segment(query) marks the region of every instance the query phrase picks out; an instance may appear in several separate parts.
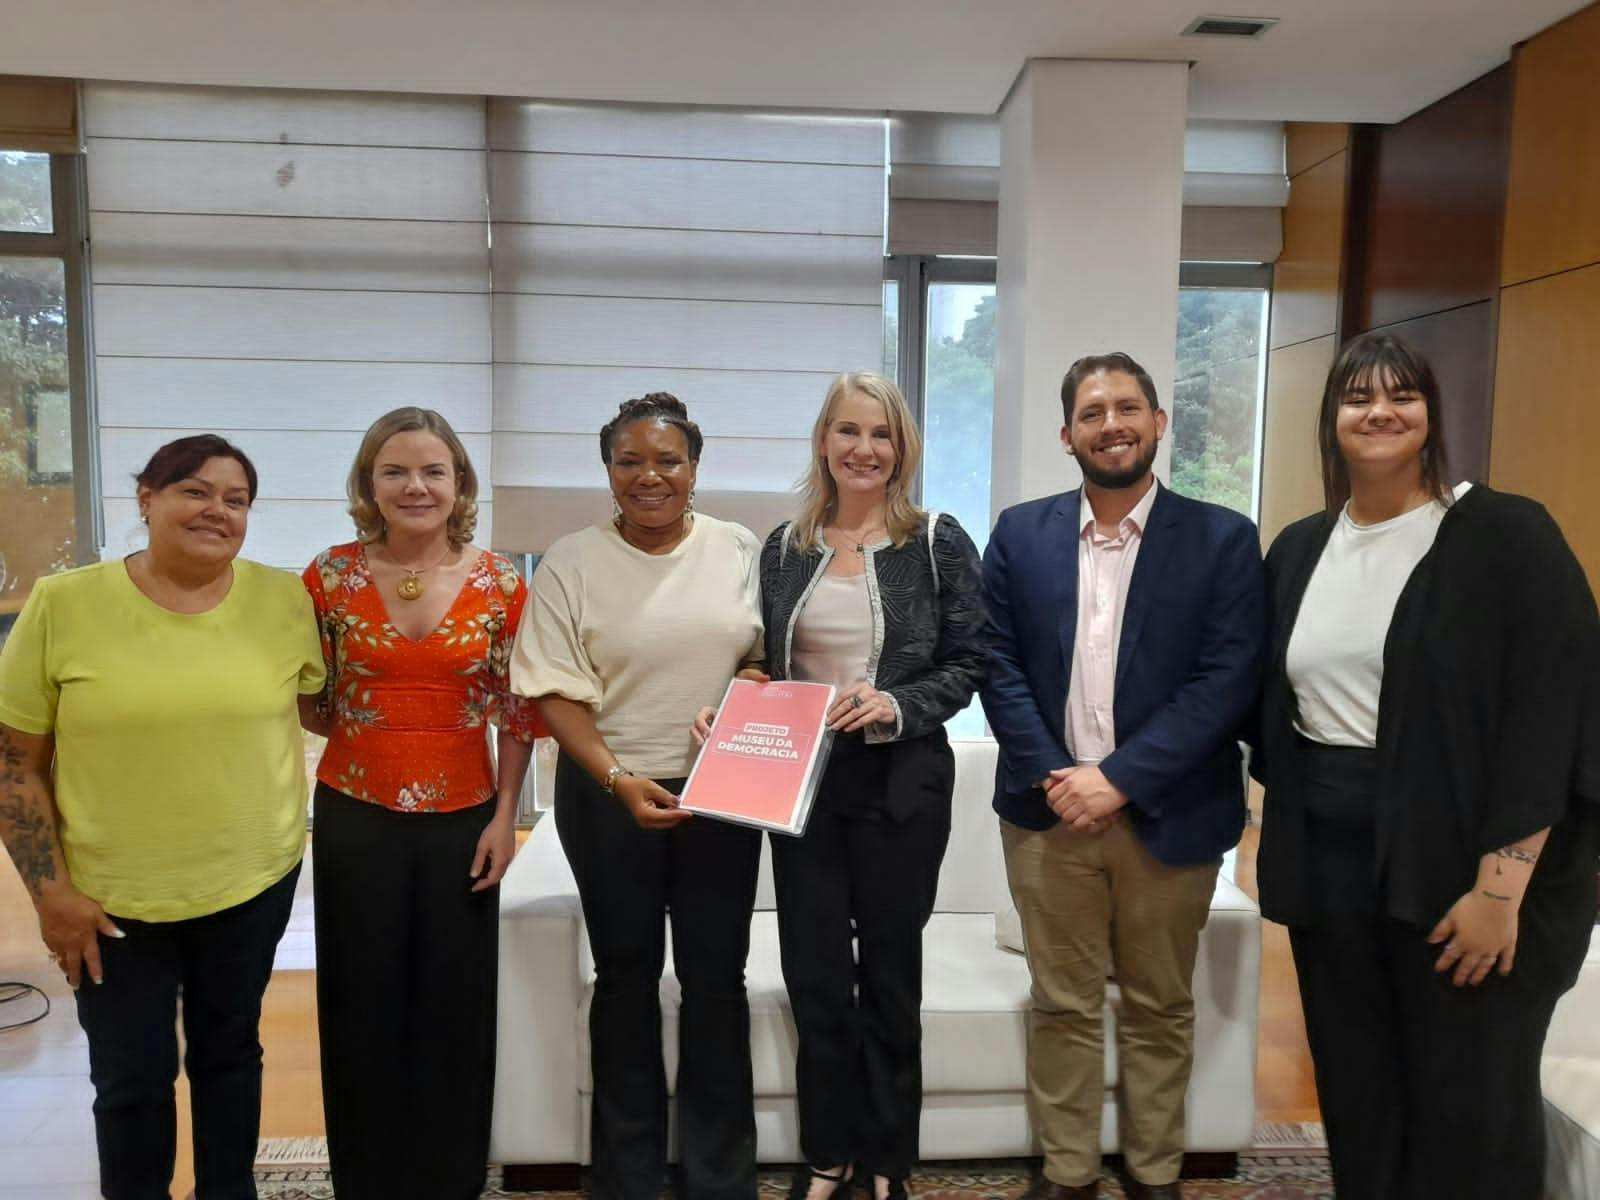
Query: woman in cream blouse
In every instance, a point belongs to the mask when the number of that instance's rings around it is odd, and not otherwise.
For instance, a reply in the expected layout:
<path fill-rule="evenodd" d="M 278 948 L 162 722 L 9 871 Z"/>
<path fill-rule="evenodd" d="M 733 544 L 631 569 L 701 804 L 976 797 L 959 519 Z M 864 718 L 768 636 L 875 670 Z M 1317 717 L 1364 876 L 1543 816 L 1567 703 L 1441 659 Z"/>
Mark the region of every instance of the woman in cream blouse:
<path fill-rule="evenodd" d="M 599 437 L 616 511 L 615 520 L 560 538 L 539 563 L 510 667 L 513 690 L 534 698 L 561 749 L 555 784 L 555 821 L 578 886 L 596 966 L 591 1016 L 593 1194 L 597 1197 L 655 1200 L 662 1192 L 667 1156 L 667 1101 L 658 995 L 667 911 L 671 913 L 675 969 L 682 987 L 676 1098 L 682 1194 L 701 1200 L 754 1196 L 756 1188 L 752 1074 L 744 971 L 760 853 L 758 830 L 688 815 L 675 801 L 696 753 L 689 730 L 697 709 L 719 701 L 731 677 L 761 658 L 762 630 L 757 593 L 759 544 L 748 529 L 693 512 L 692 499 L 703 438 L 680 401 L 662 392 L 626 402 Z"/>

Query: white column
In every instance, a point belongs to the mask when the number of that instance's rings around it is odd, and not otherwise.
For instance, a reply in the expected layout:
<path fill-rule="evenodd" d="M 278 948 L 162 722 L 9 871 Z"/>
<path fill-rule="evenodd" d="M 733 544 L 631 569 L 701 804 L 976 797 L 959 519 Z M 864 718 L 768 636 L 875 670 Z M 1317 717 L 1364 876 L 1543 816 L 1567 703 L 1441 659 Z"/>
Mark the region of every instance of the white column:
<path fill-rule="evenodd" d="M 991 491 L 993 516 L 1011 504 L 1075 487 L 1081 475 L 1059 445 L 1061 379 L 1072 361 L 1085 354 L 1125 350 L 1150 371 L 1162 404 L 1170 410 L 1175 360 L 1187 73 L 1185 64 L 1036 60 L 1028 62 L 1002 109 L 995 411 Z M 1171 450 L 1163 444 L 1155 469 L 1165 479 Z"/>

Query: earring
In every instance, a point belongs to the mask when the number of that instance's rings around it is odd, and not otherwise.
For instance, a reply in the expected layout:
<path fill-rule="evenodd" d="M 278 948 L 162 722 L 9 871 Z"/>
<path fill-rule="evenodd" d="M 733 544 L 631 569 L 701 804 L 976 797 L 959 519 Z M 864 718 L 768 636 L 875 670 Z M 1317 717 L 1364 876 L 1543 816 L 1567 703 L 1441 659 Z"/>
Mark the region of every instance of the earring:
<path fill-rule="evenodd" d="M 142 524 L 148 525 L 148 514 L 142 511 L 139 518 Z"/>
<path fill-rule="evenodd" d="M 695 492 L 692 488 L 687 499 L 686 508 L 686 512 L 693 513 L 694 509 Z"/>
<path fill-rule="evenodd" d="M 622 518 L 622 511 L 619 503 L 613 494 L 613 508 L 612 519 L 614 523 L 619 522 Z"/>

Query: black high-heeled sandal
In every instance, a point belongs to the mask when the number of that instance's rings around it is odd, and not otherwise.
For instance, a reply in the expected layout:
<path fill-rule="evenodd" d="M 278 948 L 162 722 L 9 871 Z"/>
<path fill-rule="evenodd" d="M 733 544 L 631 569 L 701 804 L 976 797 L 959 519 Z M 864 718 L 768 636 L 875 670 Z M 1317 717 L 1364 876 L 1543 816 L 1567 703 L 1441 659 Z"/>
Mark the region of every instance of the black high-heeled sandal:
<path fill-rule="evenodd" d="M 828 1200 L 844 1200 L 841 1189 L 847 1194 L 849 1184 L 852 1178 L 852 1167 L 848 1164 L 840 1168 L 836 1174 L 818 1169 L 807 1164 L 803 1170 L 796 1173 L 790 1189 L 789 1200 L 804 1200 L 809 1191 L 812 1179 L 822 1179 L 836 1185 Z"/>

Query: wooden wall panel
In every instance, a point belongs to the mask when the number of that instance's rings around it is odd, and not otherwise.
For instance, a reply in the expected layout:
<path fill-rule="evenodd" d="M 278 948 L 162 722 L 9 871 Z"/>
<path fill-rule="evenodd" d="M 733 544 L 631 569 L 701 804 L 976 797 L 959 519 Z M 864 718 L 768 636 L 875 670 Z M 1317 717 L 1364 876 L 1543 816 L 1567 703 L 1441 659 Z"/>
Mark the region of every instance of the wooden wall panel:
<path fill-rule="evenodd" d="M 1503 261 L 1501 281 L 1508 285 L 1600 261 L 1600 5 L 1592 5 L 1522 45 L 1515 59 L 1515 102 Z"/>
<path fill-rule="evenodd" d="M 1283 251 L 1275 266 L 1269 346 L 1276 349 L 1331 334 L 1336 330 L 1345 219 L 1345 197 L 1347 152 L 1338 153 L 1292 179 L 1290 201 L 1283 214 Z"/>
<path fill-rule="evenodd" d="M 1394 333 L 1408 340 L 1430 360 L 1439 383 L 1445 435 L 1453 480 L 1487 481 L 1489 476 L 1490 432 L 1494 399 L 1492 384 L 1495 341 L 1495 305 L 1491 299 L 1384 327 L 1383 332 Z"/>
<path fill-rule="evenodd" d="M 1496 69 L 1403 122 L 1377 131 L 1369 185 L 1360 213 L 1365 229 L 1364 246 L 1350 248 L 1362 258 L 1353 278 L 1360 286 L 1355 318 L 1359 330 L 1388 325 L 1493 298 L 1499 284 L 1500 234 L 1505 198 L 1511 99 L 1510 67 Z"/>
<path fill-rule="evenodd" d="M 1600 264 L 1504 289 L 1500 303 L 1500 335 L 1495 388 L 1496 400 L 1490 475 L 1492 486 L 1534 497 L 1549 507 L 1586 569 L 1592 586 L 1600 587 L 1600 492 L 1597 488 L 1596 452 L 1600 445 L 1600 406 L 1594 402 L 1600 373 Z"/>
<path fill-rule="evenodd" d="M 1285 161 L 1287 174 L 1292 178 L 1348 148 L 1349 140 L 1349 127 L 1343 123 L 1289 123 L 1285 128 Z"/>
<path fill-rule="evenodd" d="M 1264 550 L 1284 526 L 1323 507 L 1319 456 L 1316 447 L 1316 421 L 1324 382 L 1335 353 L 1335 336 L 1329 335 L 1270 352 L 1265 403 L 1265 426 L 1262 457 L 1262 482 L 1259 524 Z"/>
<path fill-rule="evenodd" d="M 71 79 L 5 75 L 0 75 L 0 144 L 8 149 L 38 153 L 75 153 L 79 149 L 80 133 L 76 82 Z"/>
<path fill-rule="evenodd" d="M 603 484 L 582 488 L 496 486 L 493 490 L 493 505 L 496 512 L 494 546 L 507 551 L 543 553 L 555 539 L 589 525 L 604 523 L 610 519 L 611 497 Z M 703 483 L 697 489 L 696 508 L 715 517 L 743 524 L 761 538 L 794 515 L 796 501 L 792 492 L 785 490 L 731 492 L 708 489 Z"/>

